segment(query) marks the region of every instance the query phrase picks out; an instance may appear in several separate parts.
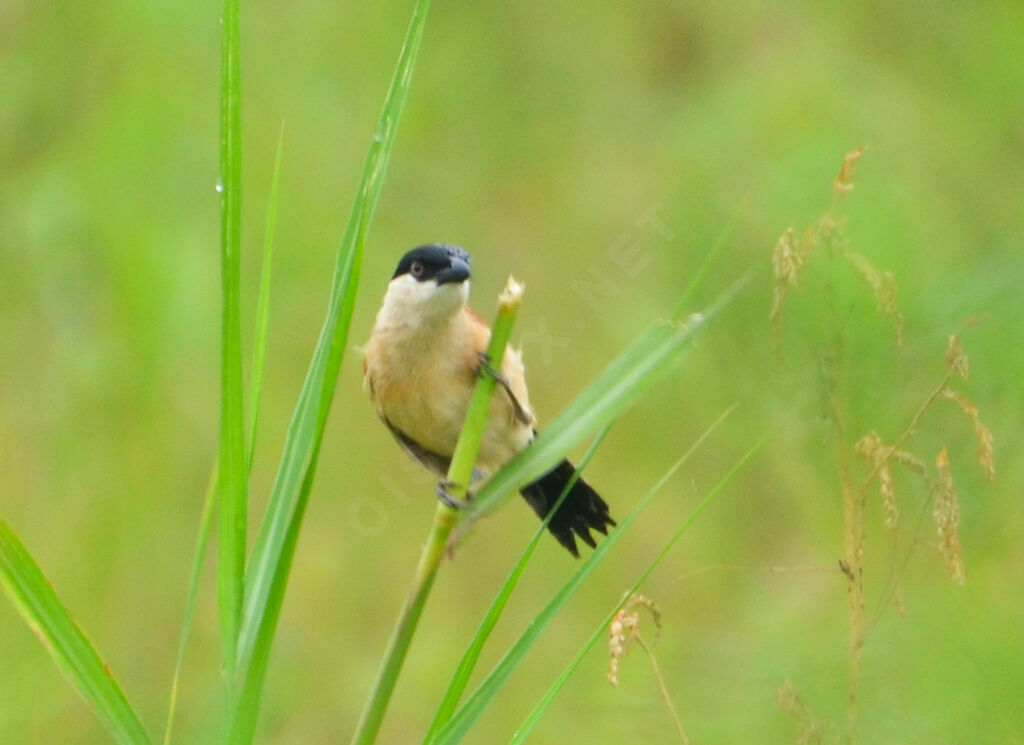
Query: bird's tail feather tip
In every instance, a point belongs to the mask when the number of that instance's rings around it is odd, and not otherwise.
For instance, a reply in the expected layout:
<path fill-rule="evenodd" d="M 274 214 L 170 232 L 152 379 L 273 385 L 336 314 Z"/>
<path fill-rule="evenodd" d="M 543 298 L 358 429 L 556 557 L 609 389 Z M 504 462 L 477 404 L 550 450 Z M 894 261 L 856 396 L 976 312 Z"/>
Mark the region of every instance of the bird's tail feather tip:
<path fill-rule="evenodd" d="M 610 516 L 608 504 L 583 479 L 578 479 L 555 514 L 548 523 L 549 530 L 562 546 L 578 558 L 579 554 L 576 542 L 577 537 L 592 548 L 596 548 L 596 543 L 590 531 L 595 530 L 607 536 L 609 526 L 615 527 L 616 523 Z M 551 471 L 522 489 L 522 495 L 542 520 L 548 515 L 576 470 L 568 460 L 564 460 Z"/>

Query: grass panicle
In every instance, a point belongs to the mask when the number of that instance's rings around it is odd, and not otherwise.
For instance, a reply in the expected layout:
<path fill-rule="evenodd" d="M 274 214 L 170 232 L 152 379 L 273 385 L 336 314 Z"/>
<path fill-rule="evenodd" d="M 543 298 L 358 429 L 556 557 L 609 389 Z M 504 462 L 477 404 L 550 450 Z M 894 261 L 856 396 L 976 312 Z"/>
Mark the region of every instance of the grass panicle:
<path fill-rule="evenodd" d="M 869 490 L 877 480 L 886 529 L 893 535 L 894 557 L 899 554 L 900 511 L 897 502 L 893 466 L 898 465 L 921 479 L 934 503 L 933 512 L 939 532 L 939 547 L 952 578 L 962 584 L 964 569 L 958 534 L 959 504 L 953 486 L 948 453 L 944 447 L 935 462 L 935 472 L 929 472 L 922 459 L 905 449 L 906 442 L 919 431 L 920 422 L 942 397 L 954 401 L 972 424 L 979 442 L 978 459 L 987 477 L 994 478 L 993 436 L 981 421 L 977 408 L 962 394 L 949 387 L 954 378 L 968 379 L 969 364 L 958 334 L 950 336 L 945 357 L 946 372 L 939 384 L 928 394 L 901 434 L 889 443 L 874 429 L 853 443 L 847 429 L 847 403 L 844 388 L 846 310 L 840 312 L 831 275 L 824 283 L 825 304 L 829 311 L 827 336 L 832 344 L 821 351 L 828 395 L 828 418 L 831 424 L 843 513 L 844 547 L 840 568 L 846 576 L 849 637 L 846 740 L 856 743 L 859 714 L 862 649 L 868 629 L 865 608 L 864 566 L 866 537 L 865 506 Z M 872 290 L 877 311 L 894 325 L 896 346 L 903 344 L 904 319 L 897 302 L 897 285 L 893 274 L 876 269 L 867 259 L 847 246 L 845 219 L 835 216 L 836 205 L 853 189 L 853 171 L 864 151 L 863 147 L 848 153 L 834 182 L 832 209 L 797 239 L 793 228 L 783 234 L 772 253 L 776 281 L 771 316 L 778 339 L 784 295 L 796 285 L 814 246 L 825 245 L 829 258 L 841 257 Z M 902 607 L 902 585 L 898 568 L 894 568 L 882 596 L 887 599 L 894 597 Z M 858 456 L 868 463 L 868 472 L 857 489 L 854 483 L 852 456 Z"/>
<path fill-rule="evenodd" d="M 865 257 L 853 250 L 845 252 L 845 258 L 872 291 L 874 296 L 878 313 L 891 322 L 894 327 L 894 342 L 896 346 L 902 346 L 904 321 L 903 316 L 899 308 L 897 300 L 898 287 L 894 275 L 888 271 L 878 271 Z"/>
<path fill-rule="evenodd" d="M 834 199 L 841 199 L 848 195 L 854 188 L 854 181 L 855 169 L 860 159 L 864 154 L 867 148 L 866 146 L 860 146 L 850 151 L 845 155 L 840 169 L 833 182 L 833 187 Z"/>
<path fill-rule="evenodd" d="M 661 612 L 652 601 L 641 595 L 632 595 L 623 607 L 619 609 L 609 625 L 609 642 L 608 646 L 609 660 L 609 667 L 607 675 L 610 684 L 617 687 L 620 682 L 618 673 L 621 661 L 626 657 L 634 642 L 639 641 L 639 628 L 640 614 L 637 608 L 642 607 L 650 611 L 657 633 L 661 631 Z"/>
<path fill-rule="evenodd" d="M 960 510 L 959 501 L 954 486 L 948 450 L 944 447 L 936 457 L 935 462 L 937 474 L 933 496 L 933 514 L 937 528 L 939 550 L 943 557 L 950 575 L 954 582 L 961 585 L 965 583 L 965 572 L 961 546 L 959 538 Z"/>
<path fill-rule="evenodd" d="M 666 681 L 651 647 L 640 634 L 640 609 L 646 610 L 650 615 L 655 628 L 655 642 L 661 631 L 661 611 L 651 599 L 635 593 L 617 613 L 609 626 L 609 650 L 610 664 L 607 678 L 614 687 L 619 685 L 618 671 L 620 663 L 634 644 L 640 647 L 649 660 L 667 709 L 672 719 L 681 743 L 688 745 L 689 741 L 668 690 Z"/>

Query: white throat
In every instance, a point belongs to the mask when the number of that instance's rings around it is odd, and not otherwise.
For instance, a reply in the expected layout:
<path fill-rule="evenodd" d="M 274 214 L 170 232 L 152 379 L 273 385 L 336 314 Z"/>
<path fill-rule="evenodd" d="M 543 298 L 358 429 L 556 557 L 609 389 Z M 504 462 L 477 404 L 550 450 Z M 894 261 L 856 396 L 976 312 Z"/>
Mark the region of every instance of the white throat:
<path fill-rule="evenodd" d="M 376 319 L 375 330 L 387 331 L 408 341 L 416 337 L 429 336 L 429 332 L 438 330 L 449 323 L 464 307 L 468 299 L 469 281 L 439 285 L 431 280 L 419 282 L 406 273 L 392 280 L 388 287 L 384 300 Z"/>

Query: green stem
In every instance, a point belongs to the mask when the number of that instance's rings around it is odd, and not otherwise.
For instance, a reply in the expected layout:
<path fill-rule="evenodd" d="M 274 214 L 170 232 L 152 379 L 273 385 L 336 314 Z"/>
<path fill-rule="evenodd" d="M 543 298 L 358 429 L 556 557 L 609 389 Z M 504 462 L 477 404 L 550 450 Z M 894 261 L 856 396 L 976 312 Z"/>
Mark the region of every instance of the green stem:
<path fill-rule="evenodd" d="M 370 745 L 375 741 L 411 641 L 446 549 L 447 539 L 458 520 L 458 511 L 439 501 L 427 541 L 424 546 L 405 605 L 390 639 L 381 668 L 352 739 L 352 745 Z M 497 382 L 491 375 L 479 375 L 463 426 L 447 475 L 450 495 L 456 499 L 465 499 L 490 411 L 490 402 Z M 500 371 L 506 346 L 509 340 L 523 292 L 522 286 L 510 277 L 505 289 L 499 297 L 499 309 L 487 350 L 490 365 Z"/>
<path fill-rule="evenodd" d="M 224 0 L 221 57 L 221 137 L 220 154 L 222 305 L 221 421 L 219 479 L 218 594 L 222 636 L 223 669 L 226 683 L 228 712 L 232 704 L 236 682 L 237 657 L 235 653 L 241 622 L 246 541 L 247 504 L 240 317 L 241 189 L 241 133 L 239 31 L 239 0 Z"/>

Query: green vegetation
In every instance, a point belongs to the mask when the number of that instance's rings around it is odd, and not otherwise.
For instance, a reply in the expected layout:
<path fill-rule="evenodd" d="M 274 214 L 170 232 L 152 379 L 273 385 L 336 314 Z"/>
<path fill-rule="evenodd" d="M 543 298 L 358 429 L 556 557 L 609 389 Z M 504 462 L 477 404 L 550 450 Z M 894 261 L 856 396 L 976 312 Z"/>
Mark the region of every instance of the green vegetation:
<path fill-rule="evenodd" d="M 474 304 L 485 314 L 509 274 L 527 285 L 511 343 L 523 347 L 543 437 L 480 494 L 481 516 L 436 573 L 377 742 L 554 742 L 1011 742 L 1024 732 L 1021 615 L 1024 514 L 1019 505 L 1024 320 L 1017 297 L 1024 274 L 1024 145 L 1019 137 L 1022 17 L 1014 5 L 917 9 L 870 5 L 688 8 L 658 3 L 625 11 L 620 4 L 467 7 L 381 4 L 273 8 L 228 2 L 223 9 L 202 4 L 16 6 L 5 20 L 5 122 L 0 128 L 0 474 L 0 615 L 0 742 L 145 743 L 166 728 L 166 742 L 338 742 L 355 731 L 434 513 L 433 478 L 404 461 L 362 392 L 358 353 L 396 259 L 415 243 L 456 242 L 474 253 Z M 616 419 L 581 464 L 626 529 L 574 563 L 509 492 Z M 644 615 L 628 616 L 639 579 L 662 625 L 657 643 Z M 599 649 L 614 618 L 619 624 L 610 655 Z"/>

